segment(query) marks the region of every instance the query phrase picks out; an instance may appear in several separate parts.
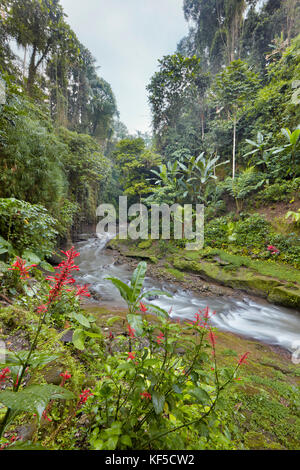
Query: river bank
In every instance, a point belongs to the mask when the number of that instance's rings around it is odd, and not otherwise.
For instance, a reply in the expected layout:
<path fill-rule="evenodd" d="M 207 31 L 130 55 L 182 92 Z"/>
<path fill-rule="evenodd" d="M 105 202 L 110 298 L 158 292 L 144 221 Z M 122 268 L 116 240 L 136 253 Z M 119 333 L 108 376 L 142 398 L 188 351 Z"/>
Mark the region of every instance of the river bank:
<path fill-rule="evenodd" d="M 235 297 L 241 291 L 251 296 L 266 299 L 268 302 L 300 310 L 300 271 L 290 266 L 274 263 L 252 260 L 246 257 L 229 254 L 222 250 L 209 249 L 189 252 L 183 249 L 175 248 L 170 244 L 164 246 L 164 251 L 160 248 L 159 243 L 149 240 L 139 243 L 129 240 L 123 240 L 113 239 L 108 243 L 107 247 L 118 251 L 123 258 L 149 261 L 149 270 L 157 277 L 188 285 L 190 290 L 197 290 L 203 293 L 208 292 L 219 295 L 230 295 Z"/>

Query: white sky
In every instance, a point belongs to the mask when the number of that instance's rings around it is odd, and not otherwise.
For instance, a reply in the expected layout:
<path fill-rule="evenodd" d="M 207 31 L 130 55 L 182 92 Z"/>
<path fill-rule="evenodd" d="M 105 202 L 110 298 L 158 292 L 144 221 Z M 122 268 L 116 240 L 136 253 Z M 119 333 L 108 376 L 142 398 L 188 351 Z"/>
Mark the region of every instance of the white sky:
<path fill-rule="evenodd" d="M 67 21 L 77 35 L 79 40 L 90 50 L 100 67 L 99 74 L 110 83 L 116 97 L 121 120 L 125 123 L 132 134 L 137 130 L 144 132 L 150 130 L 151 116 L 147 100 L 146 87 L 158 66 L 158 59 L 165 55 L 174 53 L 181 38 L 187 34 L 188 26 L 184 19 L 182 8 L 183 0 L 60 0 L 67 16 Z"/>

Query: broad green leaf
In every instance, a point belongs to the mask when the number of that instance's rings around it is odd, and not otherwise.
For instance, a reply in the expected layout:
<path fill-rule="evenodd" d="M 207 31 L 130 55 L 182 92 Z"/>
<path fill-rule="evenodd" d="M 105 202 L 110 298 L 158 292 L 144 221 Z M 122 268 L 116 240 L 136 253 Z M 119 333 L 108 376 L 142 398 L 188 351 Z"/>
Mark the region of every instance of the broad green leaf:
<path fill-rule="evenodd" d="M 162 291 L 158 289 L 154 289 L 147 291 L 143 293 L 140 297 L 140 299 L 144 298 L 148 296 L 159 296 L 164 295 L 162 296 L 172 297 L 172 294 L 169 293 L 165 291 Z"/>
<path fill-rule="evenodd" d="M 31 356 L 29 362 L 28 360 L 28 365 L 33 369 L 43 366 L 58 359 L 62 355 L 58 354 L 49 354 L 42 352 L 34 352 Z M 21 351 L 15 352 L 6 351 L 6 359 L 5 366 L 23 365 L 27 359 L 29 352 L 30 351 L 25 350 Z"/>
<path fill-rule="evenodd" d="M 47 271 L 54 272 L 55 272 L 55 270 L 53 266 L 47 262 L 46 261 L 42 261 L 40 264 L 40 267 Z"/>
<path fill-rule="evenodd" d="M 131 302 L 132 294 L 132 289 L 126 284 L 120 280 L 116 278 L 112 277 L 107 277 L 104 279 L 110 280 L 119 291 L 121 296 L 127 303 L 130 303 Z"/>
<path fill-rule="evenodd" d="M 207 392 L 201 388 L 198 387 L 188 391 L 188 393 L 195 398 L 197 398 L 195 399 L 201 403 L 206 404 L 207 404 L 210 402 L 210 398 Z"/>
<path fill-rule="evenodd" d="M 160 317 L 164 319 L 170 318 L 167 312 L 163 309 L 162 308 L 155 305 L 150 304 L 149 306 L 151 313 L 153 312 L 159 316 Z"/>
<path fill-rule="evenodd" d="M 86 317 L 82 314 L 78 313 L 80 314 L 73 312 L 75 313 L 72 313 L 71 317 L 75 319 L 81 325 L 87 328 L 90 328 L 90 323 Z"/>
<path fill-rule="evenodd" d="M 25 250 L 22 255 L 22 259 L 23 258 L 28 262 L 32 264 L 40 264 L 41 260 L 36 254 L 28 250 Z"/>
<path fill-rule="evenodd" d="M 132 302 L 135 302 L 140 294 L 140 293 L 142 289 L 147 269 L 147 263 L 143 261 L 138 264 L 138 265 L 133 274 L 131 281 L 132 292 L 132 296 L 131 298 Z"/>
<path fill-rule="evenodd" d="M 5 450 L 19 450 L 23 451 L 28 450 L 38 451 L 47 450 L 51 450 L 42 446 L 41 444 L 37 443 L 32 443 L 31 441 L 27 441 L 25 442 L 18 442 L 6 448 Z"/>
<path fill-rule="evenodd" d="M 162 394 L 156 391 L 155 390 L 152 394 L 152 401 L 155 412 L 158 415 L 162 413 L 164 408 L 165 402 L 165 395 Z"/>
<path fill-rule="evenodd" d="M 92 338 L 103 338 L 103 335 L 100 333 L 96 333 L 88 331 L 84 331 L 85 336 Z"/>
<path fill-rule="evenodd" d="M 85 349 L 85 344 L 84 344 L 86 336 L 84 331 L 81 329 L 76 329 L 73 334 L 72 342 L 77 349 L 81 350 L 81 351 Z"/>
<path fill-rule="evenodd" d="M 108 326 L 112 326 L 115 322 L 119 321 L 123 321 L 123 318 L 119 316 L 115 316 L 110 318 L 106 321 L 106 325 Z"/>
<path fill-rule="evenodd" d="M 132 314 L 128 314 L 127 317 L 128 322 L 132 329 L 133 328 L 135 331 L 135 335 L 138 336 L 142 335 L 143 331 L 143 320 L 141 315 Z"/>
<path fill-rule="evenodd" d="M 73 393 L 59 386 L 51 385 L 32 385 L 18 392 L 8 391 L 0 392 L 0 402 L 8 408 L 18 411 L 25 411 L 35 413 L 41 418 L 44 410 L 50 400 L 59 399 L 71 399 L 75 398 Z"/>
<path fill-rule="evenodd" d="M 121 444 L 122 444 L 130 448 L 132 447 L 132 441 L 129 435 L 124 435 L 120 437 Z"/>

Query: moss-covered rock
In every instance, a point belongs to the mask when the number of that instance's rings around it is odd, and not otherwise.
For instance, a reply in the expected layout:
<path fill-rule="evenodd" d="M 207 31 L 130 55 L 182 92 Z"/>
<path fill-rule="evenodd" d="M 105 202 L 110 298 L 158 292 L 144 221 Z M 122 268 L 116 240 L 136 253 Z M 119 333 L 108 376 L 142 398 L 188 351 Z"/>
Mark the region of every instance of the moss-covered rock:
<path fill-rule="evenodd" d="M 300 308 L 300 289 L 295 290 L 293 289 L 287 288 L 284 286 L 278 286 L 273 289 L 270 293 L 268 297 L 268 301 L 289 307 L 298 308 Z"/>

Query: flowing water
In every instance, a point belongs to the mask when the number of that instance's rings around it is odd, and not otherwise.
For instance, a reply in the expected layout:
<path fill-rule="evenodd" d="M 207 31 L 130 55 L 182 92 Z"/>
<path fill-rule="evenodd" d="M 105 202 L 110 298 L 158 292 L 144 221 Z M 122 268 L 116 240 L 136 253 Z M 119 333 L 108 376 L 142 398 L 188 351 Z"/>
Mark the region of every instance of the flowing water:
<path fill-rule="evenodd" d="M 145 281 L 145 288 L 160 288 L 173 294 L 172 298 L 162 296 L 150 302 L 170 312 L 171 318 L 193 319 L 198 310 L 208 306 L 217 313 L 212 317 L 212 323 L 221 330 L 236 333 L 274 345 L 280 346 L 292 352 L 299 351 L 300 345 L 300 312 L 294 310 L 257 301 L 253 301 L 246 297 L 242 300 L 226 297 L 201 297 L 192 292 L 181 290 L 170 283 L 163 284 L 148 277 Z M 115 276 L 126 282 L 130 280 L 132 273 L 132 268 L 125 264 L 117 264 L 114 256 L 110 250 L 105 249 L 106 244 L 110 238 L 109 234 L 105 234 L 100 238 L 93 238 L 77 243 L 76 246 L 81 255 L 78 259 L 80 270 L 76 279 L 83 284 L 90 284 L 94 292 L 98 293 L 104 305 L 110 305 L 124 307 L 125 303 L 117 290 L 105 277 L 110 276 Z"/>

